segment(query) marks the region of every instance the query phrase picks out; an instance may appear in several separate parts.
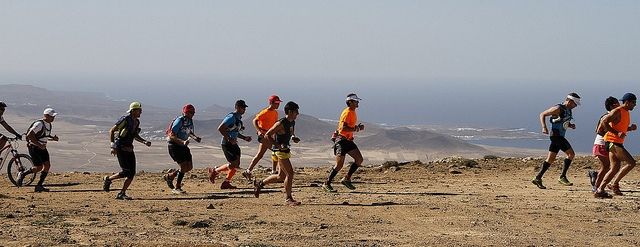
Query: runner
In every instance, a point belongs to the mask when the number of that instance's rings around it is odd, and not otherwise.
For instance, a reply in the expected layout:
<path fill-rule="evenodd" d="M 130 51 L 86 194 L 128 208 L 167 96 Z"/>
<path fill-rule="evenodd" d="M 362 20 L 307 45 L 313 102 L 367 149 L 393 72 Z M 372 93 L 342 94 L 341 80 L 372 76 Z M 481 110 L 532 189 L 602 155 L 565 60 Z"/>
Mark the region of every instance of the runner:
<path fill-rule="evenodd" d="M 580 97 L 575 93 L 569 93 L 562 104 L 559 104 L 548 109 L 540 113 L 540 123 L 542 126 L 542 132 L 545 134 L 549 134 L 551 142 L 547 159 L 544 161 L 541 169 L 537 175 L 531 182 L 541 189 L 546 189 L 542 182 L 542 178 L 544 174 L 551 165 L 555 161 L 558 151 L 562 150 L 567 156 L 564 162 L 561 175 L 558 181 L 562 184 L 568 186 L 574 185 L 567 179 L 566 174 L 575 155 L 575 153 L 565 136 L 567 128 L 575 129 L 575 124 L 571 123 L 572 117 L 572 109 L 580 105 Z M 552 125 L 550 133 L 548 130 L 545 118 L 549 116 Z"/>
<path fill-rule="evenodd" d="M 254 181 L 254 187 L 255 197 L 258 198 L 261 190 L 265 185 L 272 183 L 281 182 L 285 182 L 285 201 L 287 205 L 292 206 L 300 205 L 301 203 L 293 199 L 292 194 L 292 187 L 294 172 L 290 159 L 291 155 L 290 146 L 290 141 L 297 143 L 301 140 L 295 136 L 295 121 L 299 113 L 299 106 L 294 102 L 290 101 L 285 105 L 284 109 L 286 116 L 278 121 L 275 125 L 266 132 L 265 138 L 268 138 L 270 143 L 273 143 L 273 149 L 278 159 L 278 165 L 281 171 L 277 174 L 273 174 L 263 180 L 257 181 L 259 180 Z"/>
<path fill-rule="evenodd" d="M 599 197 L 605 193 L 605 186 L 611 190 L 616 195 L 623 195 L 620 189 L 619 184 L 620 180 L 636 165 L 636 162 L 631 154 L 624 148 L 623 144 L 628 131 L 633 131 L 637 129 L 636 124 L 630 124 L 630 116 L 629 111 L 632 111 L 636 105 L 636 96 L 631 93 L 627 93 L 619 100 L 623 102 L 620 106 L 616 108 L 603 119 L 603 124 L 606 128 L 607 132 L 604 137 L 608 149 L 610 164 L 610 169 L 605 176 L 594 196 Z M 623 160 L 627 165 L 620 169 L 620 164 Z M 613 178 L 613 184 L 609 183 Z"/>
<path fill-rule="evenodd" d="M 222 135 L 221 146 L 224 153 L 225 157 L 229 163 L 221 166 L 208 169 L 210 183 L 213 183 L 218 174 L 226 170 L 227 174 L 225 181 L 221 185 L 220 189 L 238 189 L 230 183 L 237 170 L 240 166 L 240 162 L 241 150 L 237 143 L 237 139 L 240 138 L 250 143 L 252 137 L 243 135 L 239 132 L 245 129 L 244 128 L 241 118 L 246 111 L 247 106 L 244 100 L 238 100 L 235 104 L 235 111 L 228 114 L 224 119 L 218 128 L 218 130 Z"/>
<path fill-rule="evenodd" d="M 365 129 L 363 124 L 357 124 L 357 117 L 356 110 L 359 106 L 359 101 L 361 100 L 356 94 L 352 93 L 347 96 L 346 101 L 347 107 L 342 111 L 336 132 L 334 134 L 335 138 L 331 138 L 334 140 L 334 154 L 336 157 L 336 164 L 332 169 L 329 176 L 323 185 L 323 189 L 328 192 L 338 192 L 330 185 L 337 174 L 342 168 L 347 154 L 355 160 L 351 164 L 348 172 L 345 177 L 340 182 L 349 189 L 353 190 L 357 189 L 351 184 L 351 177 L 362 163 L 363 159 L 361 152 L 353 141 L 354 137 L 354 133 Z"/>
<path fill-rule="evenodd" d="M 117 156 L 118 162 L 122 170 L 121 172 L 113 174 L 114 175 L 104 177 L 103 190 L 110 191 L 110 187 L 113 180 L 122 178 L 126 178 L 121 191 L 117 194 L 116 199 L 123 200 L 132 200 L 132 198 L 126 195 L 126 191 L 132 182 L 134 177 L 136 174 L 136 160 L 133 143 L 134 140 L 143 143 L 147 146 L 151 146 L 151 142 L 144 139 L 139 135 L 140 129 L 139 127 L 140 123 L 139 119 L 142 112 L 142 108 L 140 102 L 132 102 L 129 107 L 128 114 L 121 117 L 109 131 L 109 135 L 111 143 L 111 154 Z"/>
<path fill-rule="evenodd" d="M 55 117 L 58 113 L 52 108 L 46 108 L 43 113 L 43 118 L 32 123 L 28 130 L 26 135 L 28 150 L 34 166 L 28 170 L 18 173 L 17 185 L 22 186 L 24 178 L 31 173 L 36 173 L 41 171 L 40 179 L 34 189 L 35 192 L 47 192 L 50 190 L 44 187 L 43 183 L 47 176 L 50 168 L 50 157 L 47 148 L 48 140 L 58 141 L 59 139 L 57 135 L 51 136 L 52 123 L 55 119 Z"/>
<path fill-rule="evenodd" d="M 0 123 L 6 130 L 15 135 L 15 138 L 21 140 L 22 136 L 15 131 L 9 124 L 4 121 L 3 115 L 7 106 L 4 102 L 0 101 Z M 0 148 L 4 147 L 6 143 L 7 139 L 8 138 L 0 133 Z"/>
<path fill-rule="evenodd" d="M 596 127 L 596 136 L 594 142 L 593 150 L 593 154 L 600 162 L 601 166 L 599 171 L 593 170 L 589 170 L 588 173 L 592 187 L 592 192 L 596 192 L 603 179 L 605 175 L 609 170 L 609 155 L 606 149 L 606 144 L 604 140 L 604 136 L 606 133 L 606 127 L 602 123 L 602 121 L 607 114 L 612 110 L 616 108 L 620 105 L 617 99 L 613 97 L 608 97 L 605 101 L 605 107 L 608 112 L 601 116 Z M 610 198 L 611 197 L 608 193 L 604 192 L 605 193 L 598 196 Z"/>
<path fill-rule="evenodd" d="M 182 108 L 183 113 L 182 116 L 175 118 L 167 132 L 168 146 L 168 150 L 171 157 L 180 167 L 180 170 L 172 169 L 162 177 L 167 183 L 168 187 L 172 189 L 172 193 L 177 194 L 182 194 L 186 193 L 182 188 L 182 181 L 185 174 L 193 168 L 192 156 L 188 146 L 190 137 L 192 139 L 199 143 L 202 139 L 195 135 L 194 132 L 193 118 L 195 114 L 195 106 L 188 104 Z M 177 176 L 177 179 L 174 187 L 173 181 Z"/>
<path fill-rule="evenodd" d="M 255 166 L 262 158 L 265 152 L 271 147 L 270 138 L 265 138 L 265 134 L 278 120 L 278 109 L 281 102 L 280 98 L 276 95 L 271 95 L 268 99 L 269 106 L 256 115 L 253 121 L 253 125 L 257 131 L 258 141 L 260 143 L 258 153 L 256 154 L 247 170 L 245 170 L 242 174 L 247 180 L 251 181 L 253 176 L 252 172 Z M 278 161 L 276 156 L 272 153 L 272 174 L 277 174 Z"/>

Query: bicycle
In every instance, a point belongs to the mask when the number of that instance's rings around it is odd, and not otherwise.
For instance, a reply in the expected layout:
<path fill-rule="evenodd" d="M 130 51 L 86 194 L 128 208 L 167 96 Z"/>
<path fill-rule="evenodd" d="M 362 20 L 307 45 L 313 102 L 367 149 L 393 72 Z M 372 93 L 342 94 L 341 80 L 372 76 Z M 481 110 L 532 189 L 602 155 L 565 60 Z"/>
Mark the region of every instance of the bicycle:
<path fill-rule="evenodd" d="M 0 149 L 0 171 L 9 157 L 10 152 L 11 153 L 11 157 L 7 166 L 7 174 L 10 180 L 13 184 L 17 186 L 18 172 L 22 172 L 28 169 L 34 165 L 31 158 L 28 154 L 24 154 L 18 153 L 18 139 L 14 138 L 7 138 L 7 142 L 5 146 Z M 30 185 L 35 179 L 35 173 L 33 173 L 24 178 L 23 185 Z M 5 150 L 10 150 L 6 153 Z M 4 152 L 4 155 L 1 154 Z"/>

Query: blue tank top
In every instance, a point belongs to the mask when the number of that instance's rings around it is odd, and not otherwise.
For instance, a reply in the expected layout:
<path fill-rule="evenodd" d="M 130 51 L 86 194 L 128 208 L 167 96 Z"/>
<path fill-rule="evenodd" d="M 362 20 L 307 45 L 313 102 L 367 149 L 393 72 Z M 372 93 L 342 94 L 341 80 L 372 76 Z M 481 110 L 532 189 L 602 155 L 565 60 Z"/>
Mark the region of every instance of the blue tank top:
<path fill-rule="evenodd" d="M 559 107 L 561 111 L 557 118 L 553 118 L 555 117 L 550 118 L 552 132 L 551 130 L 550 135 L 552 136 L 560 136 L 564 137 L 566 132 L 566 130 L 563 126 L 565 122 L 568 122 L 572 120 L 572 111 L 562 104 L 558 104 Z"/>

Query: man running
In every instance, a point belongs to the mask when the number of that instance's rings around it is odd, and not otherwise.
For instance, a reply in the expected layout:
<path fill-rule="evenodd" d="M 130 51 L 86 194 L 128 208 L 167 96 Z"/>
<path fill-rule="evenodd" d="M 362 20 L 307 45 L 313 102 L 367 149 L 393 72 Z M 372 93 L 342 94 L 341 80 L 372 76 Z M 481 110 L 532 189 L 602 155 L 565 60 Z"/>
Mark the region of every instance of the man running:
<path fill-rule="evenodd" d="M 151 146 L 151 142 L 144 139 L 139 135 L 141 130 L 139 127 L 140 123 L 139 119 L 142 112 L 142 108 L 140 102 L 132 102 L 129 107 L 128 115 L 122 116 L 109 131 L 109 136 L 111 144 L 111 154 L 117 156 L 118 162 L 122 170 L 121 172 L 113 174 L 114 175 L 104 177 L 103 190 L 109 191 L 113 180 L 122 178 L 126 178 L 121 191 L 117 194 L 116 199 L 123 200 L 132 200 L 132 198 L 126 195 L 126 191 L 131 184 L 136 173 L 136 160 L 133 143 L 134 140 L 143 143 L 147 146 Z"/>
<path fill-rule="evenodd" d="M 244 100 L 238 100 L 235 104 L 235 111 L 228 114 L 224 119 L 218 128 L 218 131 L 222 134 L 221 147 L 226 159 L 229 163 L 221 166 L 208 169 L 210 183 L 213 183 L 218 174 L 226 170 L 227 174 L 225 181 L 221 185 L 220 189 L 237 189 L 237 187 L 232 185 L 231 181 L 237 170 L 240 166 L 240 161 L 241 151 L 237 141 L 238 138 L 242 139 L 248 142 L 252 141 L 250 136 L 245 136 L 240 133 L 244 128 L 241 118 L 246 111 L 247 106 Z"/>
<path fill-rule="evenodd" d="M 607 132 L 604 137 L 608 150 L 610 162 L 610 170 L 608 171 L 594 196 L 597 197 L 605 191 L 605 186 L 611 190 L 616 195 L 622 196 L 623 194 L 620 189 L 619 184 L 620 180 L 634 168 L 636 162 L 631 154 L 624 148 L 623 144 L 628 131 L 633 131 L 637 129 L 637 124 L 631 124 L 629 111 L 632 111 L 636 105 L 636 96 L 632 93 L 627 93 L 619 100 L 623 102 L 620 106 L 616 108 L 603 119 L 603 124 L 606 128 Z M 620 170 L 620 163 L 624 161 L 628 164 Z M 613 182 L 610 185 L 609 183 L 613 178 Z"/>
<path fill-rule="evenodd" d="M 364 125 L 357 123 L 357 117 L 356 110 L 359 106 L 359 101 L 361 100 L 356 94 L 352 93 L 347 95 L 346 102 L 347 107 L 342 112 L 335 135 L 334 146 L 334 154 L 336 157 L 336 164 L 332 169 L 326 181 L 322 186 L 325 191 L 330 192 L 338 192 L 330 185 L 337 174 L 342 168 L 347 154 L 355 160 L 351 164 L 348 172 L 345 177 L 340 182 L 349 189 L 353 190 L 357 189 L 351 184 L 351 177 L 362 163 L 363 159 L 361 152 L 353 141 L 355 132 L 364 130 Z"/>
<path fill-rule="evenodd" d="M 276 95 L 271 95 L 268 99 L 269 106 L 257 114 L 253 121 L 253 125 L 257 131 L 258 141 L 260 143 L 258 153 L 256 154 L 247 170 L 245 170 L 242 174 L 247 180 L 251 181 L 253 176 L 252 172 L 257 163 L 261 160 L 265 152 L 271 147 L 270 138 L 265 137 L 266 132 L 278 121 L 278 109 L 281 102 L 280 98 Z M 274 155 L 272 155 L 272 174 L 277 174 L 277 168 L 278 164 L 277 157 Z"/>
<path fill-rule="evenodd" d="M 588 171 L 588 175 L 592 186 L 592 192 L 596 192 L 603 179 L 605 175 L 609 170 L 609 166 L 610 164 L 608 151 L 606 149 L 606 144 L 604 138 L 605 133 L 606 135 L 606 127 L 602 124 L 602 120 L 614 109 L 620 105 L 618 101 L 615 97 L 608 97 L 605 101 L 605 108 L 608 112 L 601 116 L 596 127 L 596 135 L 592 152 L 595 157 L 599 160 L 601 166 L 599 171 L 591 170 Z M 605 197 L 607 198 L 612 197 L 605 192 L 602 192 L 606 194 L 600 194 L 599 197 Z"/>
<path fill-rule="evenodd" d="M 566 174 L 575 156 L 575 153 L 565 136 L 567 128 L 575 129 L 576 128 L 575 124 L 571 123 L 572 117 L 572 109 L 580 105 L 580 98 L 577 93 L 573 93 L 568 94 L 564 102 L 548 109 L 540 113 L 540 123 L 542 126 L 542 132 L 545 134 L 549 134 L 551 142 L 547 159 L 543 163 L 542 167 L 537 175 L 531 182 L 541 189 L 546 189 L 542 182 L 543 175 L 555 160 L 558 153 L 561 149 L 567 156 L 564 162 L 561 175 L 558 181 L 562 184 L 568 186 L 574 185 L 567 179 Z M 550 116 L 550 121 L 552 125 L 550 133 L 548 130 L 545 118 Z"/>
<path fill-rule="evenodd" d="M 50 168 L 50 157 L 47 148 L 48 140 L 58 141 L 59 139 L 57 135 L 51 136 L 52 123 L 55 119 L 55 117 L 58 113 L 52 108 L 46 108 L 43 113 L 43 118 L 32 123 L 28 130 L 26 135 L 28 150 L 32 160 L 34 167 L 31 168 L 23 172 L 18 173 L 17 185 L 22 186 L 24 178 L 31 173 L 36 173 L 41 171 L 40 178 L 34 189 L 35 192 L 47 192 L 50 190 L 44 187 L 43 183 L 47 176 Z"/>
<path fill-rule="evenodd" d="M 295 121 L 299 113 L 299 106 L 294 102 L 290 101 L 285 105 L 284 109 L 286 117 L 281 119 L 271 128 L 266 132 L 265 137 L 269 139 L 270 143 L 273 143 L 273 149 L 278 159 L 278 165 L 280 169 L 278 174 L 273 174 L 263 180 L 257 181 L 259 180 L 254 181 L 254 194 L 256 198 L 258 197 L 262 188 L 266 185 L 271 183 L 282 182 L 284 181 L 285 185 L 285 201 L 287 205 L 292 206 L 300 205 L 301 203 L 293 199 L 292 194 L 292 186 L 294 173 L 290 158 L 291 157 L 290 144 L 291 139 L 294 143 L 298 143 L 301 140 L 295 136 Z"/>
<path fill-rule="evenodd" d="M 183 114 L 174 120 L 167 132 L 168 144 L 168 150 L 171 157 L 181 168 L 178 170 L 172 169 L 162 177 L 174 194 L 182 194 L 186 193 L 182 188 L 182 181 L 185 174 L 193 168 L 192 156 L 188 146 L 190 138 L 193 138 L 196 142 L 200 142 L 201 138 L 195 135 L 194 132 L 193 118 L 195 114 L 195 106 L 188 104 L 182 108 Z M 177 178 L 174 187 L 173 182 L 174 178 Z"/>
<path fill-rule="evenodd" d="M 21 140 L 22 136 L 19 134 L 4 120 L 3 115 L 7 106 L 4 102 L 0 101 L 0 123 L 6 130 L 15 135 L 15 138 Z M 0 133 L 0 148 L 4 147 L 6 143 L 7 139 L 8 138 Z"/>

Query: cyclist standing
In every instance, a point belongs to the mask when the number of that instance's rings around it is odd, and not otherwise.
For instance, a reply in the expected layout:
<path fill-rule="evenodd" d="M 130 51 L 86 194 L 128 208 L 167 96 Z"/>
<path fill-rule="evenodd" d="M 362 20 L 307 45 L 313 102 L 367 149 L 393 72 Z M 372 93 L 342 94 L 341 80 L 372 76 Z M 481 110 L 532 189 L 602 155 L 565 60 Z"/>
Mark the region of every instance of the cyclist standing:
<path fill-rule="evenodd" d="M 134 140 L 143 143 L 147 146 L 151 146 L 151 142 L 146 140 L 139 136 L 140 129 L 139 127 L 140 123 L 139 119 L 142 112 L 142 108 L 140 102 L 132 102 L 129 107 L 128 115 L 122 116 L 110 130 L 109 135 L 111 143 L 111 154 L 117 156 L 118 162 L 123 171 L 113 174 L 114 175 L 104 177 L 103 190 L 109 192 L 112 181 L 113 180 L 127 177 L 124 184 L 116 199 L 123 200 L 132 200 L 132 198 L 126 195 L 126 191 L 132 182 L 136 172 L 136 160 L 133 143 Z"/>
<path fill-rule="evenodd" d="M 23 181 L 26 176 L 32 173 L 36 173 L 41 171 L 40 179 L 34 189 L 35 192 L 47 192 L 50 190 L 44 187 L 43 183 L 47 176 L 50 168 L 50 157 L 47 148 L 47 140 L 59 141 L 57 135 L 51 137 L 52 123 L 55 119 L 55 117 L 58 113 L 52 108 L 46 108 L 43 113 L 43 118 L 32 123 L 27 132 L 28 150 L 33 162 L 34 167 L 31 168 L 23 172 L 19 172 L 17 182 L 18 186 L 22 186 Z"/>
<path fill-rule="evenodd" d="M 13 134 L 14 134 L 16 139 L 22 139 L 22 136 L 19 134 L 4 120 L 3 115 L 7 106 L 4 102 L 0 101 L 0 124 L 8 131 Z M 7 139 L 7 137 L 1 134 L 0 135 L 0 148 L 4 147 L 6 143 Z"/>

